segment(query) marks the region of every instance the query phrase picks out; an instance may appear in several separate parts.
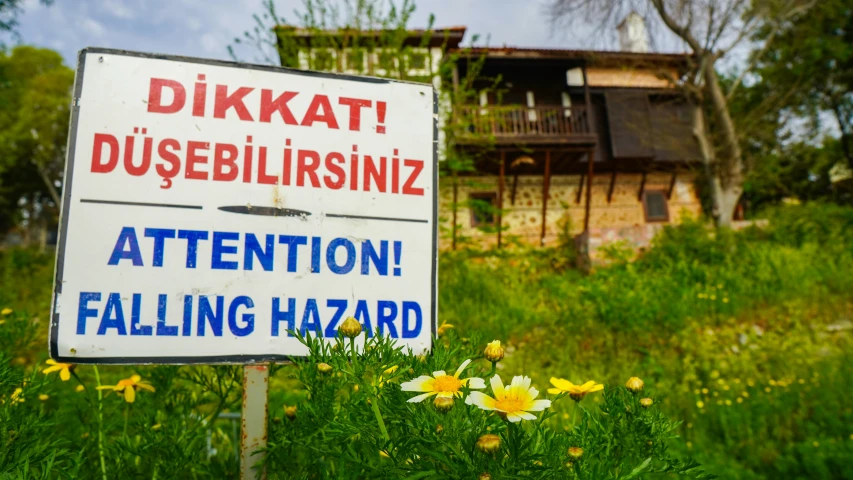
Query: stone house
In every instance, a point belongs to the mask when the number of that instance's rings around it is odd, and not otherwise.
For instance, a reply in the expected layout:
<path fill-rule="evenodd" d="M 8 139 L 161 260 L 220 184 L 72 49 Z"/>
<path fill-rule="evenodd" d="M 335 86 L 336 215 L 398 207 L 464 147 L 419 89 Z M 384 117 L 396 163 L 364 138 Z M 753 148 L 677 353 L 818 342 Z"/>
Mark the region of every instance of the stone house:
<path fill-rule="evenodd" d="M 381 32 L 361 32 L 360 41 L 346 39 L 347 32 L 333 31 L 312 32 L 284 27 L 277 30 L 282 66 L 404 78 L 432 82 L 439 91 L 443 122 L 439 135 L 440 163 L 450 158 L 466 158 L 472 168 L 443 174 L 438 182 L 442 249 L 473 243 L 485 246 L 514 242 L 542 246 L 574 241 L 581 248 L 592 252 L 602 244 L 621 239 L 642 247 L 662 226 L 702 212 L 695 179 L 702 163 L 693 128 L 694 109 L 674 83 L 688 71 L 690 56 L 647 52 L 645 31 L 640 16 L 630 16 L 620 25 L 621 51 L 605 51 L 520 48 L 461 48 L 465 27 L 408 32 L 391 56 L 382 47 Z M 451 100 L 464 82 L 475 93 L 463 101 Z M 441 72 L 443 59 L 452 58 L 450 72 Z"/>

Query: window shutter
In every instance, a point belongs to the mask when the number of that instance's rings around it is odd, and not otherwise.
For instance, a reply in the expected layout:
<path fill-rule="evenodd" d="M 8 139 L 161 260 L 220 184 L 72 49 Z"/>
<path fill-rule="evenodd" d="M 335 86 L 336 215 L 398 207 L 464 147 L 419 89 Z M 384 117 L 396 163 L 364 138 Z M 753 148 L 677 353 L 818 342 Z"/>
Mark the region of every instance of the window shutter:
<path fill-rule="evenodd" d="M 655 152 L 654 148 L 650 121 L 648 96 L 646 92 L 640 92 L 624 90 L 616 90 L 605 93 L 608 125 L 610 131 L 611 145 L 614 159 L 627 158 L 652 158 Z"/>

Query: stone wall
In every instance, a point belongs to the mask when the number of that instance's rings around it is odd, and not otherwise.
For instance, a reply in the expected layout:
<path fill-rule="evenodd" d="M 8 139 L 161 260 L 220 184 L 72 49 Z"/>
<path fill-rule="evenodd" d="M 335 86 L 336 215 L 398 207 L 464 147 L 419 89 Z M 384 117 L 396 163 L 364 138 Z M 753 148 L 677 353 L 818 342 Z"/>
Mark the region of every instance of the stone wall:
<path fill-rule="evenodd" d="M 606 202 L 611 178 L 611 174 L 601 174 L 594 177 L 590 215 L 591 249 L 612 241 L 624 239 L 638 246 L 646 246 L 662 223 L 646 223 L 643 204 L 638 198 L 642 174 L 617 174 L 611 202 Z M 532 245 L 541 245 L 543 176 L 518 176 L 513 204 L 513 177 L 508 175 L 505 179 L 503 202 L 505 212 L 502 223 L 506 229 L 503 234 L 504 239 Z M 580 202 L 575 202 L 581 177 L 577 175 L 553 175 L 549 190 L 544 245 L 556 245 L 563 238 L 581 233 L 583 226 L 586 191 L 581 195 Z M 498 191 L 498 176 L 458 178 L 457 240 L 460 244 L 468 241 L 485 247 L 496 244 L 496 234 L 472 226 L 471 212 L 466 203 L 471 193 Z M 693 175 L 679 173 L 668 205 L 670 223 L 678 223 L 684 214 L 694 218 L 702 212 L 695 190 Z M 442 177 L 439 189 L 440 196 L 441 248 L 449 248 L 451 244 L 453 191 L 453 183 L 449 177 Z M 668 190 L 672 174 L 648 174 L 644 190 Z"/>

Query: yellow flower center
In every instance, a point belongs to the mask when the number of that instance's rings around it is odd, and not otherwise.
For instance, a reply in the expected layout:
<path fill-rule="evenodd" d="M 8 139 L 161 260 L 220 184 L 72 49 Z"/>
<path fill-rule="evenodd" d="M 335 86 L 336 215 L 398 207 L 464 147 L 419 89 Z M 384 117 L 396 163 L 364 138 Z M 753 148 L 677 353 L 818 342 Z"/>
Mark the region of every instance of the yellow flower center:
<path fill-rule="evenodd" d="M 444 375 L 436 378 L 433 384 L 433 391 L 440 392 L 455 393 L 459 392 L 460 388 L 462 387 L 462 383 L 459 379 L 454 376 Z"/>
<path fill-rule="evenodd" d="M 132 387 L 136 384 L 133 380 L 129 379 L 122 379 L 124 380 L 120 380 L 117 384 L 117 387 L 122 387 L 120 388 L 128 387 Z"/>
<path fill-rule="evenodd" d="M 504 397 L 496 400 L 495 407 L 496 409 L 508 413 L 521 411 L 523 409 L 524 403 L 521 399 L 513 397 Z"/>

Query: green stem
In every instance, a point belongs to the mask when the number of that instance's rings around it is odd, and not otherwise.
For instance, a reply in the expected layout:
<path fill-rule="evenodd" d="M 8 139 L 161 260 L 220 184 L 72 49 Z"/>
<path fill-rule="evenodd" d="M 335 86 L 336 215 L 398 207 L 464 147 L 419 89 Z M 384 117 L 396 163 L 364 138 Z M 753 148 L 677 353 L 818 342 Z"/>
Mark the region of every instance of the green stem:
<path fill-rule="evenodd" d="M 492 367 L 488 376 L 490 378 L 495 375 L 496 371 L 496 363 L 498 362 L 491 362 L 492 366 Z"/>
<path fill-rule="evenodd" d="M 385 424 L 384 420 L 379 409 L 378 402 L 378 397 L 374 395 L 371 402 L 371 406 L 374 413 L 376 417 L 382 435 L 386 442 L 390 440 Z"/>
<path fill-rule="evenodd" d="M 98 407 L 97 411 L 98 415 L 98 448 L 102 478 L 103 480 L 107 480 L 107 477 L 105 463 L 103 431 L 103 424 L 102 401 L 103 395 L 101 389 L 96 389 L 98 397 Z M 93 365 L 93 369 L 97 386 L 100 387 L 101 383 L 97 366 Z"/>
<path fill-rule="evenodd" d="M 573 411 L 571 421 L 571 429 L 573 430 L 575 426 L 576 415 L 578 410 L 579 406 L 577 401 L 575 401 L 573 405 Z"/>
<path fill-rule="evenodd" d="M 356 355 L 355 338 L 351 338 L 350 340 L 351 344 L 351 363 L 354 374 L 356 374 Z"/>
<path fill-rule="evenodd" d="M 125 405 L 124 417 L 123 436 L 126 440 L 127 438 L 127 432 L 128 416 L 130 404 L 126 402 Z M 131 386 L 129 386 L 125 388 L 134 388 Z"/>

